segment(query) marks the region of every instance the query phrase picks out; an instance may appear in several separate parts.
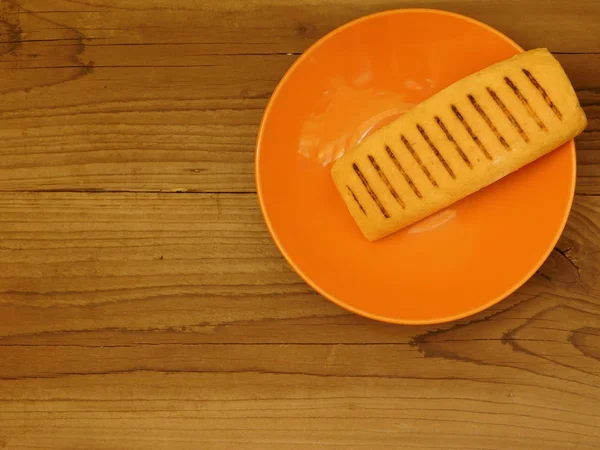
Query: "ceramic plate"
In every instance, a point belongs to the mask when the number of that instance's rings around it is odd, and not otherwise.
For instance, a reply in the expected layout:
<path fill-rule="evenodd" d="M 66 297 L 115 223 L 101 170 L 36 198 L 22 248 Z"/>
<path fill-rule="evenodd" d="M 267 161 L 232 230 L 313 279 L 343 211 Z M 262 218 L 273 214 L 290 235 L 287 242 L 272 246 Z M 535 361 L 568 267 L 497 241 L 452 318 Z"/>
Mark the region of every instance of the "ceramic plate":
<path fill-rule="evenodd" d="M 443 11 L 409 9 L 384 12 L 358 19 L 331 32 L 306 51 L 288 71 L 273 94 L 264 115 L 258 139 L 256 162 L 256 181 L 262 211 L 277 246 L 296 271 L 318 292 L 344 308 L 371 318 L 394 323 L 421 324 L 445 322 L 471 315 L 499 302 L 531 277 L 550 253 L 564 228 L 574 194 L 575 172 L 575 148 L 573 142 L 433 216 L 377 242 L 368 242 L 357 228 L 334 187 L 329 171 L 333 162 L 368 135 L 460 78 L 523 51 L 518 45 L 494 29 L 472 19 Z"/>

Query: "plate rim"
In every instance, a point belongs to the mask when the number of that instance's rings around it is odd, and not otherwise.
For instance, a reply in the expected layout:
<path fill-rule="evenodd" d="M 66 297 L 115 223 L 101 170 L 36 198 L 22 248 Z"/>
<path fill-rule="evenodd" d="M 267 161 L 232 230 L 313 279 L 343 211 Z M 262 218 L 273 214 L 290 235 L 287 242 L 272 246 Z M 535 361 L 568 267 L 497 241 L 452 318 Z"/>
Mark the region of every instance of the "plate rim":
<path fill-rule="evenodd" d="M 442 324 L 470 317 L 491 307 L 505 299 L 522 287 L 538 270 L 548 258 L 563 233 L 567 223 L 574 200 L 577 175 L 576 148 L 574 139 L 566 143 L 571 154 L 571 183 L 569 196 L 563 216 L 562 222 L 557 228 L 557 232 L 550 242 L 546 250 L 527 273 L 517 282 L 503 293 L 493 298 L 490 302 L 454 315 L 428 319 L 409 320 L 377 315 L 349 305 L 340 299 L 330 294 L 318 285 L 302 271 L 289 255 L 277 236 L 264 204 L 259 165 L 261 147 L 267 120 L 275 100 L 291 74 L 310 54 L 314 49 L 324 44 L 327 40 L 346 29 L 364 21 L 368 21 L 381 16 L 421 12 L 457 18 L 476 25 L 491 32 L 512 45 L 520 53 L 524 52 L 523 48 L 512 39 L 493 27 L 476 19 L 457 13 L 439 9 L 429 8 L 402 8 L 381 11 L 363 16 L 352 20 L 328 32 L 307 48 L 300 56 L 286 71 L 273 91 L 262 115 L 256 142 L 254 165 L 256 191 L 262 216 L 266 224 L 270 235 L 279 251 L 294 270 L 311 288 L 330 301 L 342 308 L 363 317 L 382 322 L 399 325 L 423 325 Z"/>

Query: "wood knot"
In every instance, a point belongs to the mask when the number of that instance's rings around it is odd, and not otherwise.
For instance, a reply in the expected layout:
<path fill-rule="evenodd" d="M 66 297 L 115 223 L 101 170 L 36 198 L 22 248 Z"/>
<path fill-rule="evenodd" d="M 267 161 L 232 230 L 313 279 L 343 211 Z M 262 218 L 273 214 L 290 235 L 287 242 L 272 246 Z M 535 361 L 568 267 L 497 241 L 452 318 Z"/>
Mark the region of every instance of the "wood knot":
<path fill-rule="evenodd" d="M 0 19 L 0 55 L 15 53 L 20 46 L 21 38 L 22 31 L 18 24 L 9 22 L 5 20 Z"/>
<path fill-rule="evenodd" d="M 556 247 L 542 266 L 538 272 L 543 278 L 571 284 L 576 283 L 580 280 L 580 270 L 572 256 L 570 248 L 565 250 Z"/>
<path fill-rule="evenodd" d="M 78 29 L 53 22 L 44 15 L 39 16 L 20 7 L 18 2 L 0 0 L 0 58 L 6 73 L 12 73 L 11 77 L 5 77 L 0 80 L 0 93 L 20 91 L 27 92 L 31 89 L 50 86 L 75 80 L 92 72 L 94 65 L 93 60 L 86 64 L 81 60 L 85 49 L 83 33 Z M 51 47 L 42 39 L 23 39 L 34 30 L 31 25 L 35 23 L 35 32 L 39 29 L 51 30 L 52 39 L 61 42 Z M 31 71 L 26 69 L 44 69 L 42 77 L 38 71 Z"/>
<path fill-rule="evenodd" d="M 296 34 L 300 36 L 305 36 L 305 37 L 311 33 L 314 29 L 314 27 L 308 25 L 302 24 L 301 24 L 296 27 Z"/>
<path fill-rule="evenodd" d="M 0 56 L 16 52 L 20 45 L 22 38 L 22 30 L 20 26 L 19 17 L 21 17 L 17 13 L 23 10 L 14 2 L 3 2 L 0 0 Z"/>
<path fill-rule="evenodd" d="M 572 331 L 569 340 L 575 348 L 585 356 L 600 361 L 600 327 L 584 326 Z"/>

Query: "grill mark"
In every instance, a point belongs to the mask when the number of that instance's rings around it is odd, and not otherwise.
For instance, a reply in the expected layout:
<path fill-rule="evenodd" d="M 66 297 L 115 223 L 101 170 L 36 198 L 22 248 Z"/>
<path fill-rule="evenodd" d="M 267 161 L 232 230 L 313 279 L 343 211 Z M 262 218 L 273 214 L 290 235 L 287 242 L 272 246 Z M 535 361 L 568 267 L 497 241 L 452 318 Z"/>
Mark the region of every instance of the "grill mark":
<path fill-rule="evenodd" d="M 487 90 L 490 95 L 496 103 L 504 113 L 511 123 L 519 133 L 523 139 L 527 142 L 529 142 L 529 138 L 516 119 L 510 112 L 506 106 L 499 97 L 495 91 L 488 87 Z"/>
<path fill-rule="evenodd" d="M 408 149 L 412 156 L 418 164 L 422 170 L 434 187 L 439 187 L 436 181 L 425 165 L 423 163 L 420 158 L 416 153 L 412 146 L 408 141 L 404 135 L 401 135 L 401 139 L 406 148 Z"/>
<path fill-rule="evenodd" d="M 413 181 L 408 175 L 402 166 L 389 146 L 386 146 L 385 148 L 388 155 L 397 168 L 400 172 L 407 183 L 412 190 L 419 199 L 422 199 L 422 195 L 416 186 Z"/>
<path fill-rule="evenodd" d="M 448 130 L 442 120 L 437 116 L 435 116 L 435 120 L 438 125 L 442 130 L 450 142 L 453 143 L 457 151 L 463 160 L 468 166 L 468 167 L 472 169 L 472 164 L 468 157 L 456 141 L 452 135 Z"/>
<path fill-rule="evenodd" d="M 450 107 L 463 126 L 467 131 L 473 140 L 480 149 L 484 154 L 488 160 L 493 160 L 490 154 L 485 147 L 479 138 L 474 132 L 464 118 L 455 105 L 453 105 Z"/>
<path fill-rule="evenodd" d="M 562 120 L 563 116 L 561 112 L 553 102 L 549 96 L 546 91 L 539 83 L 536 78 L 532 75 L 530 71 L 526 69 L 522 69 L 523 73 L 526 75 L 529 80 L 540 93 L 545 101 L 559 119 Z"/>
<path fill-rule="evenodd" d="M 379 176 L 386 186 L 396 201 L 400 204 L 403 209 L 405 209 L 405 205 L 404 203 L 398 194 L 385 174 L 377 163 L 375 159 L 372 155 L 368 155 L 368 159 L 373 167 L 377 172 Z"/>
<path fill-rule="evenodd" d="M 456 177 L 453 171 L 449 165 L 436 147 L 431 140 L 421 125 L 417 124 L 417 128 L 420 133 L 431 149 L 453 179 L 457 178 Z"/>
<path fill-rule="evenodd" d="M 470 94 L 467 96 L 473 106 L 489 127 L 503 146 L 509 151 L 511 150 L 510 146 L 491 121 L 490 119 L 474 97 L 474 96 Z"/>
<path fill-rule="evenodd" d="M 385 218 L 389 218 L 390 216 L 389 214 L 382 204 L 377 196 L 368 183 L 364 175 L 355 162 L 353 164 L 353 168 L 356 173 L 367 191 L 373 200 L 374 201 Z"/>
<path fill-rule="evenodd" d="M 347 185 L 347 187 L 350 193 L 360 209 L 365 215 L 366 217 L 367 215 L 366 211 L 351 188 Z"/>
<path fill-rule="evenodd" d="M 523 95 L 518 88 L 512 81 L 509 77 L 503 77 L 506 83 L 512 90 L 525 107 L 529 114 L 537 123 L 540 128 L 545 131 L 549 131 L 548 130 L 545 125 L 538 116 L 531 106 L 528 101 Z"/>

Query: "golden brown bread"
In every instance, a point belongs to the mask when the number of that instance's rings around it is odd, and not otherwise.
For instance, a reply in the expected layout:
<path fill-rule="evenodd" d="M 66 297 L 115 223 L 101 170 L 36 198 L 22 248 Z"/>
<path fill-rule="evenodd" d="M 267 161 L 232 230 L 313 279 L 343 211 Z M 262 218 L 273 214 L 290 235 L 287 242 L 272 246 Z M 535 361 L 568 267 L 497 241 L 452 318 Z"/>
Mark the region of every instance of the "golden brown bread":
<path fill-rule="evenodd" d="M 462 79 L 428 99 L 395 121 L 370 136 L 336 162 L 332 169 L 333 180 L 347 207 L 363 233 L 370 240 L 379 239 L 442 209 L 542 156 L 578 135 L 587 126 L 587 120 L 569 80 L 557 60 L 544 48 L 523 53 Z"/>

